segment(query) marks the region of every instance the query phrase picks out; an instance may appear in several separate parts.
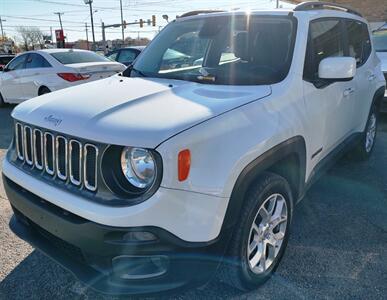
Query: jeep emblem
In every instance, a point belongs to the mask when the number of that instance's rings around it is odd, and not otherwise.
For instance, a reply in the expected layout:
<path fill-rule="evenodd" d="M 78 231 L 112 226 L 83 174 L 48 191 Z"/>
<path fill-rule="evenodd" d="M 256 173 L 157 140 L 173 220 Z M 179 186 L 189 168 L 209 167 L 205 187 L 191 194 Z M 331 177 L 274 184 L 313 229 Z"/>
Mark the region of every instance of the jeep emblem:
<path fill-rule="evenodd" d="M 46 121 L 53 124 L 55 127 L 61 124 L 62 120 L 62 119 L 57 118 L 52 115 L 48 115 L 50 116 L 47 116 L 43 119 Z"/>

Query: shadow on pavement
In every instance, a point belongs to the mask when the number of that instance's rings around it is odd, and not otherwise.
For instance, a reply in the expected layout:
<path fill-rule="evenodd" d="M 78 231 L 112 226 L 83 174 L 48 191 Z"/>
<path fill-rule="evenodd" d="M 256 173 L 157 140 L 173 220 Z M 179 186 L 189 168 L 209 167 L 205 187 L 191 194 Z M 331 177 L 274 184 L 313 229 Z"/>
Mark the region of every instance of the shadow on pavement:
<path fill-rule="evenodd" d="M 15 106 L 8 105 L 3 108 L 0 109 L 0 149 L 7 149 L 12 140 L 12 139 L 13 129 L 12 131 L 13 124 L 11 116 L 12 111 Z"/>

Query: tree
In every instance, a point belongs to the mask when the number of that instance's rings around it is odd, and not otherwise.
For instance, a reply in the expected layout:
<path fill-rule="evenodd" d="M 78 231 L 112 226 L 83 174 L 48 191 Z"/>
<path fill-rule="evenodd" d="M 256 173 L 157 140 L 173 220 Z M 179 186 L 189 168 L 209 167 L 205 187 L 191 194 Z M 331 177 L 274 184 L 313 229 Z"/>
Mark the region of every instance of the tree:
<path fill-rule="evenodd" d="M 39 44 L 40 48 L 43 48 L 44 44 L 44 39 L 43 34 L 39 28 L 35 27 L 30 27 L 20 26 L 16 29 L 21 38 L 25 49 L 27 52 L 31 46 L 32 49 L 36 48 L 35 47 L 35 45 Z"/>

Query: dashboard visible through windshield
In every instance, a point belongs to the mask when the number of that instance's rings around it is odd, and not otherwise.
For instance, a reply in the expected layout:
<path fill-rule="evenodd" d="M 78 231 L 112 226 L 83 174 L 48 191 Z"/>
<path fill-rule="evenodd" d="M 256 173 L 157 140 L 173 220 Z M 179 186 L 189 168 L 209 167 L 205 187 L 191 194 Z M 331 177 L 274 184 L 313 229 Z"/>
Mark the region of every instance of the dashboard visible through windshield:
<path fill-rule="evenodd" d="M 282 81 L 286 76 L 289 70 L 293 53 L 296 24 L 295 18 L 286 16 L 275 16 L 248 15 L 218 16 L 199 17 L 177 20 L 166 27 L 147 48 L 134 64 L 131 76 L 159 77 L 216 84 L 255 85 L 276 83 Z"/>

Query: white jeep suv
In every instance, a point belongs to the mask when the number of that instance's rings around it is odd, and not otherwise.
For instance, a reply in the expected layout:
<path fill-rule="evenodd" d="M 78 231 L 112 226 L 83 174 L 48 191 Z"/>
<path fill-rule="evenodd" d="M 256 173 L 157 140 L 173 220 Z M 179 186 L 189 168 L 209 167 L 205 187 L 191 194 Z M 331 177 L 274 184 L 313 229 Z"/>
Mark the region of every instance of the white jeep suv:
<path fill-rule="evenodd" d="M 225 281 L 240 289 L 251 289 L 268 279 L 280 262 L 288 241 L 294 207 L 321 170 L 351 146 L 358 158 L 368 158 L 374 146 L 379 106 L 384 94 L 385 80 L 373 48 L 367 23 L 358 13 L 343 7 L 318 3 L 306 3 L 289 10 L 187 13 L 168 25 L 123 74 L 45 95 L 20 104 L 12 113 L 15 123 L 15 135 L 3 165 L 4 186 L 15 214 L 10 223 L 12 230 L 19 236 L 55 259 L 89 285 L 101 292 L 115 294 L 148 294 L 202 284 L 217 270 Z"/>

